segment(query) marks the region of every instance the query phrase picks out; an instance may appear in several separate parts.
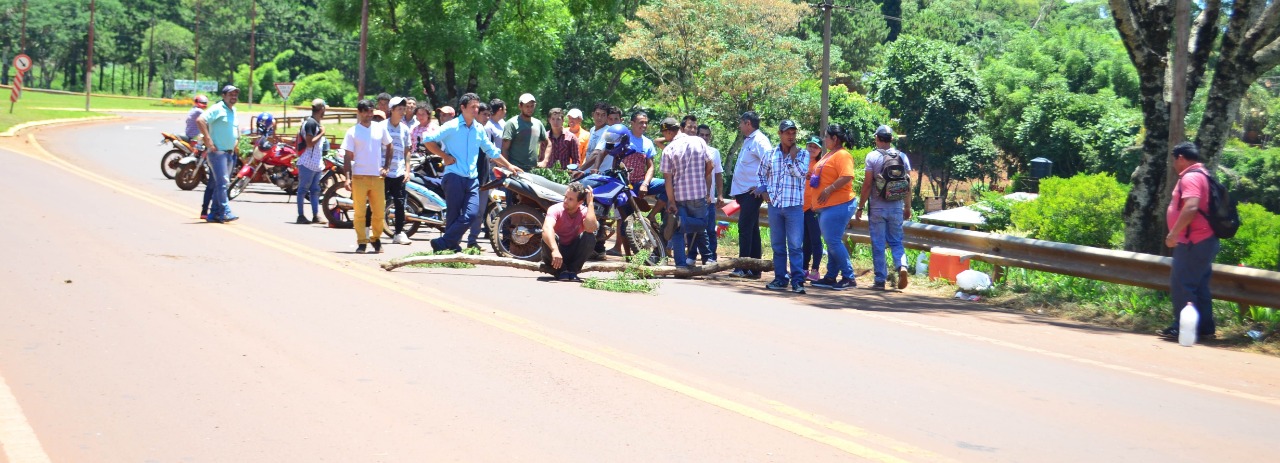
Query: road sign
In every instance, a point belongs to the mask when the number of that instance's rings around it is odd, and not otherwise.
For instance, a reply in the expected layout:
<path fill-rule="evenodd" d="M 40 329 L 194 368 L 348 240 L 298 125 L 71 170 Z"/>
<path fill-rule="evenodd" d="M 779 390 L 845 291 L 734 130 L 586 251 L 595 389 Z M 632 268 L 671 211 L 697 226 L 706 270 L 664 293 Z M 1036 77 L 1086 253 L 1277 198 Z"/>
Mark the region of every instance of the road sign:
<path fill-rule="evenodd" d="M 288 101 L 289 97 L 295 86 L 295 83 L 291 82 L 284 82 L 280 83 L 276 83 L 274 84 L 280 96 L 284 101 Z"/>
<path fill-rule="evenodd" d="M 174 79 L 174 91 L 193 91 L 216 92 L 218 89 L 218 81 L 198 81 L 187 79 Z"/>
<path fill-rule="evenodd" d="M 13 64 L 19 73 L 24 73 L 30 69 L 32 65 L 32 59 L 28 55 L 22 54 L 18 54 L 14 59 Z"/>
<path fill-rule="evenodd" d="M 23 80 L 23 72 L 19 70 L 12 81 L 11 92 L 11 96 L 10 98 L 11 102 L 10 113 L 12 113 L 14 105 L 21 96 L 21 88 Z"/>

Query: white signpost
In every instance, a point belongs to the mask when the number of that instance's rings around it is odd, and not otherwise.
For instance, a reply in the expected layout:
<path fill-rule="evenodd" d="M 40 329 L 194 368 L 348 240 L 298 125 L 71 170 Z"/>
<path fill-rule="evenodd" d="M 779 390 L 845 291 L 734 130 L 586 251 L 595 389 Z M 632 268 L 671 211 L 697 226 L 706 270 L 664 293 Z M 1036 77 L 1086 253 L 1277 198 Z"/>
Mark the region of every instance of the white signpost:
<path fill-rule="evenodd" d="M 9 113 L 12 114 L 15 102 L 21 97 L 21 91 L 24 73 L 30 69 L 32 65 L 32 60 L 28 55 L 22 54 L 18 54 L 14 59 L 13 64 L 17 71 L 11 86 L 11 104 Z"/>
<path fill-rule="evenodd" d="M 282 100 L 282 113 L 281 117 L 287 117 L 287 108 L 288 100 L 295 86 L 295 82 L 278 82 L 274 84 L 278 93 Z"/>

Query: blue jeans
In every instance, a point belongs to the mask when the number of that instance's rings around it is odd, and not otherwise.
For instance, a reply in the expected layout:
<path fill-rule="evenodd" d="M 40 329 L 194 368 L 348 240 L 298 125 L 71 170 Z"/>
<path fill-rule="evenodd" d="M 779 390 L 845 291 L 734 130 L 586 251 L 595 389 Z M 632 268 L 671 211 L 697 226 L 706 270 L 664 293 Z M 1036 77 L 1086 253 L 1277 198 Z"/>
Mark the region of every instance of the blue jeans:
<path fill-rule="evenodd" d="M 885 257 L 886 243 L 890 249 L 895 266 L 894 270 L 901 266 L 905 266 L 905 250 L 903 246 L 903 205 L 871 208 L 868 219 L 870 231 L 872 254 L 876 284 L 885 282 L 887 278 L 887 263 Z"/>
<path fill-rule="evenodd" d="M 705 233 L 706 225 L 708 221 L 714 224 L 714 216 L 708 217 L 706 201 L 702 199 L 697 200 L 677 201 L 677 215 L 679 216 L 680 228 L 673 234 L 670 245 L 673 251 L 676 266 L 683 266 L 687 265 L 686 242 L 686 234 L 690 234 L 694 237 L 692 241 L 696 246 L 699 242 L 699 237 Z M 698 249 L 704 255 L 709 255 L 710 251 L 705 249 L 705 239 Z"/>
<path fill-rule="evenodd" d="M 686 237 L 689 244 L 687 253 L 691 258 L 700 255 L 703 264 L 717 259 L 716 253 L 718 245 L 717 233 L 716 206 L 714 202 L 707 205 L 708 222 L 704 233 L 700 234 L 690 234 Z"/>
<path fill-rule="evenodd" d="M 854 275 L 848 251 L 844 244 L 843 239 L 849 221 L 852 217 L 854 212 L 856 198 L 847 202 L 819 209 L 817 214 L 822 237 L 826 244 L 828 259 L 828 267 L 825 277 L 833 279 L 838 275 L 852 279 Z"/>
<path fill-rule="evenodd" d="M 762 254 L 762 248 L 759 227 L 759 209 L 764 200 L 752 194 L 744 193 L 734 196 L 740 207 L 738 224 L 739 228 L 739 257 L 761 258 Z"/>
<path fill-rule="evenodd" d="M 444 174 L 443 179 L 446 203 L 446 227 L 442 236 L 438 239 L 441 246 L 437 247 L 433 244 L 433 250 L 458 249 L 464 234 L 470 229 L 472 222 L 478 213 L 479 203 L 479 181 L 474 178 L 465 178 L 455 174 Z"/>
<path fill-rule="evenodd" d="M 313 171 L 305 167 L 298 166 L 299 182 L 296 199 L 298 216 L 304 216 L 304 205 L 305 199 L 309 194 L 312 213 L 313 217 L 318 216 L 319 210 L 319 181 L 323 173 L 322 171 Z"/>
<path fill-rule="evenodd" d="M 1171 276 L 1171 297 L 1173 305 L 1174 324 L 1171 326 L 1176 329 L 1180 327 L 1180 313 L 1189 301 L 1193 303 L 1199 315 L 1197 330 L 1200 336 L 1213 334 L 1216 329 L 1212 307 L 1212 298 L 1209 285 L 1213 264 L 1220 249 L 1220 240 L 1216 237 L 1211 237 L 1198 243 L 1190 244 L 1178 244 L 1174 249 Z"/>
<path fill-rule="evenodd" d="M 477 213 L 471 223 L 467 240 L 469 246 L 477 245 L 477 241 L 480 233 L 485 224 L 487 210 L 489 199 L 489 191 L 477 192 L 478 204 Z M 489 235 L 492 235 L 492 230 Z"/>
<path fill-rule="evenodd" d="M 209 202 L 208 220 L 224 220 L 230 217 L 234 217 L 229 208 L 228 192 L 229 182 L 229 172 L 233 154 L 229 151 L 221 151 L 215 150 L 208 155 L 208 160 L 211 171 L 210 179 L 205 191 L 205 201 Z"/>
<path fill-rule="evenodd" d="M 789 280 L 792 285 L 802 285 L 806 276 L 803 264 L 803 255 L 802 248 L 804 215 L 803 206 L 777 207 L 770 205 L 768 209 L 771 230 L 770 234 L 775 274 L 775 280 Z"/>
<path fill-rule="evenodd" d="M 802 248 L 804 257 L 803 261 L 803 265 L 807 268 L 816 270 L 820 268 L 823 254 L 821 231 L 819 225 L 819 214 L 815 211 L 804 211 L 804 235 Z"/>

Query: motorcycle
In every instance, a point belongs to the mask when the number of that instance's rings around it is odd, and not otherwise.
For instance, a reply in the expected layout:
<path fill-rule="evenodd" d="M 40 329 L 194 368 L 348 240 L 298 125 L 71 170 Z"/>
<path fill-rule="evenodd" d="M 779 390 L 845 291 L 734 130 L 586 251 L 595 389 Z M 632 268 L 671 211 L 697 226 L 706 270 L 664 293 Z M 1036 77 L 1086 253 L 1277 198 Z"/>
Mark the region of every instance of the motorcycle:
<path fill-rule="evenodd" d="M 168 133 L 162 132 L 162 139 L 158 145 L 168 144 L 172 149 L 166 152 L 162 157 L 160 163 L 161 172 L 168 179 L 174 179 L 181 166 L 179 163 L 185 157 L 195 154 L 202 150 L 202 145 L 194 146 L 184 137 Z"/>
<path fill-rule="evenodd" d="M 600 227 L 605 235 L 599 242 L 601 246 L 611 230 L 618 230 L 625 245 L 633 251 L 648 250 L 648 257 L 645 263 L 649 265 L 660 265 L 666 256 L 666 245 L 661 228 L 644 213 L 647 206 L 630 187 L 627 180 L 631 170 L 624 166 L 598 174 L 583 176 L 579 181 L 592 189 L 597 219 L 601 222 Z M 622 221 L 620 227 L 616 225 L 620 216 L 626 216 Z M 569 165 L 568 169 L 575 170 L 577 165 Z"/>
<path fill-rule="evenodd" d="M 403 230 L 407 236 L 412 237 L 424 225 L 443 231 L 446 204 L 443 198 L 438 173 L 443 171 L 439 157 L 428 156 L 414 161 L 413 174 L 406 186 L 405 226 Z M 337 228 L 349 228 L 353 226 L 354 205 L 350 190 L 340 181 L 325 191 L 322 203 L 326 217 Z M 383 232 L 391 238 L 394 234 L 395 205 L 388 201 L 384 219 L 387 225 Z"/>
<path fill-rule="evenodd" d="M 483 194 L 498 187 L 505 187 L 513 196 L 506 199 L 510 202 L 498 213 L 495 226 L 491 229 L 493 250 L 500 256 L 535 262 L 541 261 L 542 245 L 542 227 L 547 209 L 551 206 L 563 201 L 567 186 L 553 182 L 541 176 L 527 172 L 518 175 L 500 168 L 493 168 L 495 178 L 481 187 Z"/>
<path fill-rule="evenodd" d="M 228 190 L 228 199 L 234 199 L 247 188 L 250 183 L 258 182 L 271 183 L 279 187 L 289 195 L 295 194 L 299 185 L 299 179 L 295 160 L 299 156 L 294 148 L 283 143 L 272 142 L 268 137 L 264 137 L 256 144 L 253 154 L 252 161 L 243 166 L 232 180 Z"/>

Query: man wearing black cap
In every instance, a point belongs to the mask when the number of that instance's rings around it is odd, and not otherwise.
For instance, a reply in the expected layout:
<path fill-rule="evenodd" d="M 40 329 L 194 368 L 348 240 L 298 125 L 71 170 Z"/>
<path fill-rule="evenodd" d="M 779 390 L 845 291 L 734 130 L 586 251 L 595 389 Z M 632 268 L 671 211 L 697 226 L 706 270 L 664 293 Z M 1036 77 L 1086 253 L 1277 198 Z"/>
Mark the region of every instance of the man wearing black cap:
<path fill-rule="evenodd" d="M 222 101 L 214 104 L 197 121 L 209 153 L 208 158 L 212 177 L 205 191 L 205 202 L 210 203 L 206 221 L 212 223 L 224 223 L 239 219 L 229 210 L 228 197 L 229 172 L 235 152 L 238 136 L 236 113 L 233 106 L 238 102 L 239 89 L 232 85 L 226 85 L 222 90 Z"/>
<path fill-rule="evenodd" d="M 903 241 L 903 221 L 911 217 L 911 191 L 909 187 L 909 175 L 911 168 L 908 157 L 892 146 L 893 134 L 891 127 L 882 125 L 874 132 L 876 149 L 867 154 L 865 164 L 865 176 L 861 191 L 860 206 L 855 214 L 856 219 L 861 219 L 864 210 L 869 210 L 868 222 L 874 268 L 875 279 L 871 290 L 885 290 L 889 269 L 885 257 L 886 245 L 891 251 L 894 267 L 898 273 L 898 289 L 906 288 L 908 282 Z"/>
<path fill-rule="evenodd" d="M 803 263 L 804 187 L 808 169 L 808 152 L 796 145 L 798 128 L 792 120 L 783 120 L 779 127 L 780 144 L 763 159 L 758 172 L 758 185 L 757 190 L 769 204 L 770 233 L 775 273 L 774 280 L 765 287 L 772 290 L 786 290 L 789 284 L 792 293 L 805 294 L 804 284 L 806 277 Z"/>

